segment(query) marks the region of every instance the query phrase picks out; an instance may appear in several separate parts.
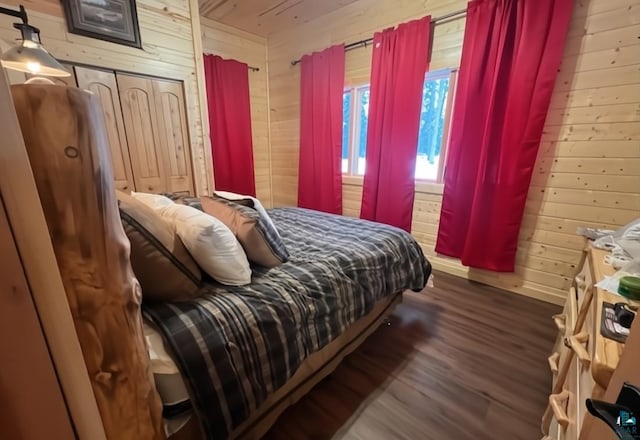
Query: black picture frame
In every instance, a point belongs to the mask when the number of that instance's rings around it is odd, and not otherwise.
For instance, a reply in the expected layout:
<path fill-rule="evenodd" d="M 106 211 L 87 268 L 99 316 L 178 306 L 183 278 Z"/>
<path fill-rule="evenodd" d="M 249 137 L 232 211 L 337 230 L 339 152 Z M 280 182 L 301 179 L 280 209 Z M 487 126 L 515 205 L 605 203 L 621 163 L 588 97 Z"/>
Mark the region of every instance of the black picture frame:
<path fill-rule="evenodd" d="M 138 48 L 142 48 L 135 0 L 62 0 L 68 28 L 70 33 L 81 35 L 101 40 Z"/>

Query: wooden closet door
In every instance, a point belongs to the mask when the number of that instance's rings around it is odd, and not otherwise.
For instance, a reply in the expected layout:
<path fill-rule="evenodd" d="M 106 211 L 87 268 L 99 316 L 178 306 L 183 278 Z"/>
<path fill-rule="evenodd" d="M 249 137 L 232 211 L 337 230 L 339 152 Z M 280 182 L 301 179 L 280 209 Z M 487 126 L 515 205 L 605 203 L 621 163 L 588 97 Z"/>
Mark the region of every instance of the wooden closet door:
<path fill-rule="evenodd" d="M 75 67 L 78 87 L 91 91 L 99 97 L 104 115 L 112 161 L 115 185 L 117 189 L 128 192 L 135 189 L 130 156 L 125 129 L 119 93 L 115 73 L 111 72 L 79 67 Z"/>
<path fill-rule="evenodd" d="M 76 438 L 67 411 L 64 399 L 42 331 L 41 326 L 24 272 L 22 264 L 5 211 L 3 202 L 0 197 L 0 265 L 2 272 L 0 279 L 0 351 L 2 358 L 0 365 L 0 392 L 3 402 L 0 414 L 0 439 L 40 439 L 51 438 L 71 440 Z"/>
<path fill-rule="evenodd" d="M 117 73 L 116 75 L 130 157 L 134 182 L 136 191 L 155 193 L 167 191 L 165 167 L 160 152 L 161 146 L 152 81 L 147 78 Z"/>
<path fill-rule="evenodd" d="M 187 192 L 193 196 L 194 188 L 191 157 L 189 136 L 184 93 L 182 83 L 173 81 L 154 79 L 153 86 L 161 143 L 161 149 L 167 181 L 167 187 L 170 192 Z"/>

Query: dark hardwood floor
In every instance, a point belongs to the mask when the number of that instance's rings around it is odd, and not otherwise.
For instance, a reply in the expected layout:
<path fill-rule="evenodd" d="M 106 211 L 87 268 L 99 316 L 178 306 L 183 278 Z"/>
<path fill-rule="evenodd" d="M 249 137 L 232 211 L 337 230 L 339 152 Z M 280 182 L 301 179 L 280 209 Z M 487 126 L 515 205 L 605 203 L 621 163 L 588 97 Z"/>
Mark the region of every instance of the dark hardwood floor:
<path fill-rule="evenodd" d="M 265 438 L 270 439 L 352 439 L 375 440 L 399 439 L 434 440 L 536 440 L 541 438 L 539 424 L 550 388 L 550 374 L 547 362 L 556 334 L 550 316 L 561 311 L 559 307 L 441 273 L 435 273 L 435 287 L 426 289 L 421 293 L 406 293 L 402 304 L 391 317 L 390 326 L 382 326 L 332 373 L 306 396 L 283 414 Z"/>

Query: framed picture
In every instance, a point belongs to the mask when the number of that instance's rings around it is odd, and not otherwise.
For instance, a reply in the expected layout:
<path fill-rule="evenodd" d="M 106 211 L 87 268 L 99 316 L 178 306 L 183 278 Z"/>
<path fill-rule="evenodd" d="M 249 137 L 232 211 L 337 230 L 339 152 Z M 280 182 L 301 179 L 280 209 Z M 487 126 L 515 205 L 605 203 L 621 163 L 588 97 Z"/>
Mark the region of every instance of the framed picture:
<path fill-rule="evenodd" d="M 141 43 L 135 0 L 62 0 L 68 26 L 69 32 L 98 39 L 134 47 L 141 48 Z"/>

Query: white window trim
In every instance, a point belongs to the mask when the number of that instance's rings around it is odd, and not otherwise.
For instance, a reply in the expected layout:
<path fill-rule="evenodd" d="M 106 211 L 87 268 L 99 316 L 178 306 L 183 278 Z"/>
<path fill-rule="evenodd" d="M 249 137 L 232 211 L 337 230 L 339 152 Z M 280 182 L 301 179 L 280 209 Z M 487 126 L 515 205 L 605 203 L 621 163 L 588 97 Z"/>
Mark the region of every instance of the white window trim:
<path fill-rule="evenodd" d="M 446 68 L 428 72 L 425 75 L 425 80 L 449 79 L 449 88 L 450 92 L 447 97 L 444 126 L 441 142 L 441 146 L 438 164 L 438 171 L 435 179 L 415 178 L 416 184 L 444 185 L 444 174 L 446 163 L 450 133 L 451 117 L 453 112 L 453 108 L 458 68 Z"/>
<path fill-rule="evenodd" d="M 352 152 L 354 124 L 354 98 L 353 87 L 348 87 L 344 89 L 343 96 L 343 106 L 344 104 L 344 94 L 349 94 L 351 102 L 350 117 L 350 123 L 348 128 L 349 134 L 347 140 L 348 143 L 347 148 L 347 171 L 342 173 L 343 177 L 351 174 Z M 342 162 L 342 156 L 341 159 Z"/>

